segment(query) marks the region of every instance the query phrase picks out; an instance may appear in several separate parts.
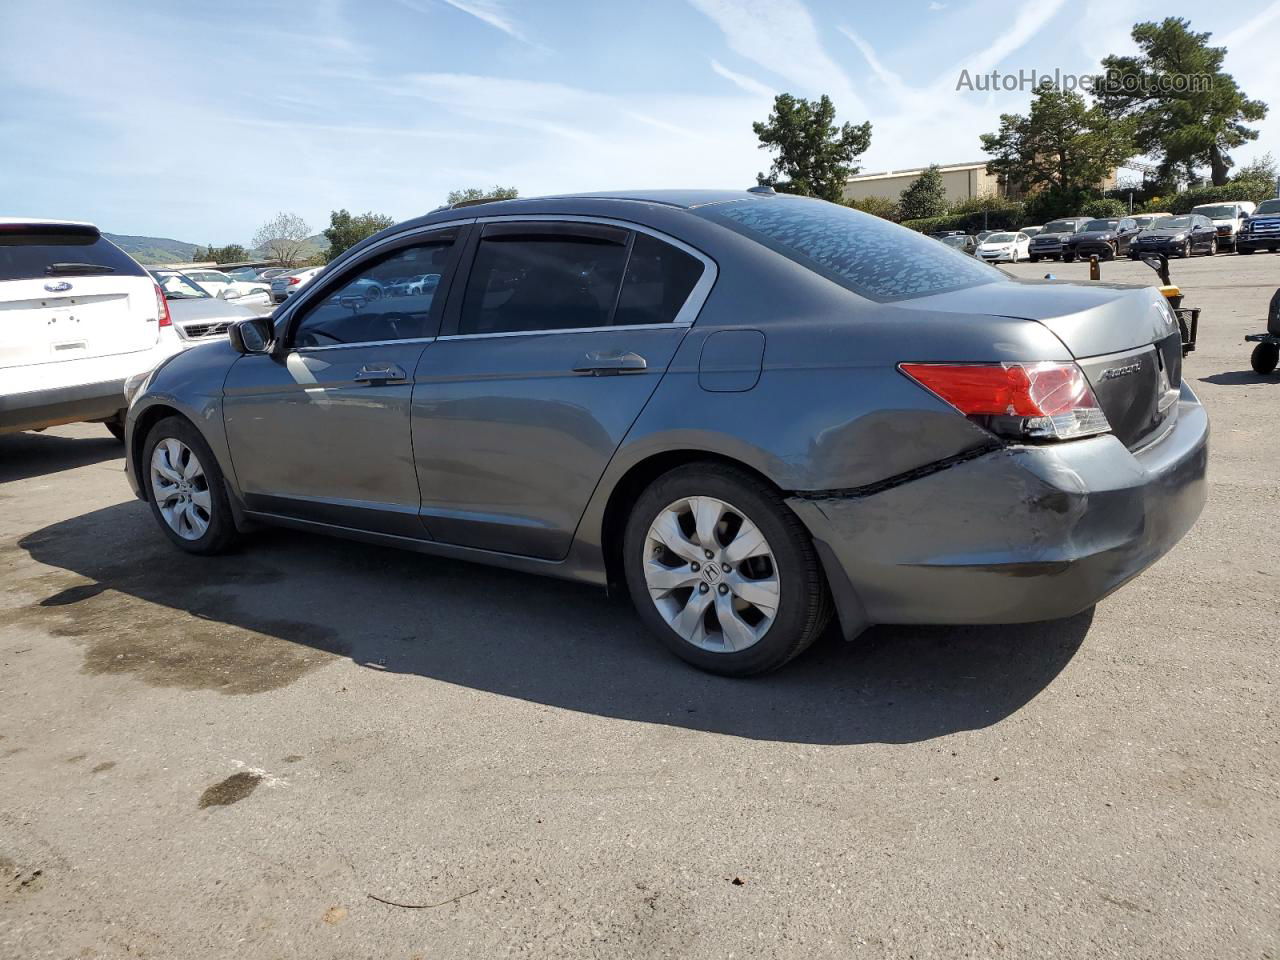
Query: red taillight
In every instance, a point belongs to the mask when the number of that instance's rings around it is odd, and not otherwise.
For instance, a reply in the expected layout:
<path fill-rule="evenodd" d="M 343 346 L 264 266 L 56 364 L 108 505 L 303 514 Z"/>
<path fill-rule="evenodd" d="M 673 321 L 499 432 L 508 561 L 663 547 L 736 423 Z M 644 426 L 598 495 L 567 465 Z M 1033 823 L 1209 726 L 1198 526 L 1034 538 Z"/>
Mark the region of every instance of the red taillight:
<path fill-rule="evenodd" d="M 301 283 L 301 278 L 294 276 L 288 278 L 288 285 L 295 285 Z"/>
<path fill-rule="evenodd" d="M 996 432 L 1033 438 L 1066 439 L 1109 431 L 1109 423 L 1081 369 L 1074 363 L 1043 362 L 1038 363 L 961 364 L 902 363 L 900 370 L 967 416 L 986 419 Z"/>
<path fill-rule="evenodd" d="M 154 285 L 157 303 L 157 308 L 158 326 L 162 328 L 172 326 L 172 319 L 164 293 L 159 285 Z"/>

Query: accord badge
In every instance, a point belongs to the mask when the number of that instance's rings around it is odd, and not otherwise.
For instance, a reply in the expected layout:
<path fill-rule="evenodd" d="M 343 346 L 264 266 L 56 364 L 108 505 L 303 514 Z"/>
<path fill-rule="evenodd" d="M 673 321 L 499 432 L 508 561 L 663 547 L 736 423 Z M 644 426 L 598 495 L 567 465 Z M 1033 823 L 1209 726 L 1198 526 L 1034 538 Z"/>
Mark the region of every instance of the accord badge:
<path fill-rule="evenodd" d="M 1113 368 L 1109 368 L 1103 371 L 1101 375 L 1101 380 L 1109 380 L 1118 379 L 1139 372 L 1142 368 L 1142 363 L 1133 363 L 1128 365 Z"/>

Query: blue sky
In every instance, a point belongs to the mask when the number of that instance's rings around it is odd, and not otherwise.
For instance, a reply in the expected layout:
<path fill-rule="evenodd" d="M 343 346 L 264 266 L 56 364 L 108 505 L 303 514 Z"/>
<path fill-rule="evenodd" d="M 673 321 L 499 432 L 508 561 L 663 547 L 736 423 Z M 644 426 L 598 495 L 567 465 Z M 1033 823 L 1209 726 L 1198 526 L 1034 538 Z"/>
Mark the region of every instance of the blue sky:
<path fill-rule="evenodd" d="M 1137 20 L 1176 13 L 1229 47 L 1227 66 L 1250 95 L 1273 101 L 1260 141 L 1236 152 L 1239 162 L 1280 147 L 1280 0 L 1213 5 L 1092 0 L 995 3 L 925 0 L 870 4 L 816 0 L 333 0 L 204 4 L 131 1 L 0 0 L 0 214 L 89 219 L 111 232 L 168 236 L 195 242 L 243 242 L 278 209 L 297 212 L 319 231 L 332 208 L 370 209 L 404 219 L 437 206 L 452 187 L 511 184 L 526 194 L 633 187 L 746 186 L 769 164 L 751 132 L 751 121 L 765 118 L 774 92 L 832 96 L 843 120 L 872 120 L 874 132 L 864 171 L 979 159 L 978 134 L 996 129 L 1000 112 L 1025 110 L 1029 94 L 955 91 L 960 70 L 1090 72 L 1104 53 L 1130 51 L 1129 28 Z"/>

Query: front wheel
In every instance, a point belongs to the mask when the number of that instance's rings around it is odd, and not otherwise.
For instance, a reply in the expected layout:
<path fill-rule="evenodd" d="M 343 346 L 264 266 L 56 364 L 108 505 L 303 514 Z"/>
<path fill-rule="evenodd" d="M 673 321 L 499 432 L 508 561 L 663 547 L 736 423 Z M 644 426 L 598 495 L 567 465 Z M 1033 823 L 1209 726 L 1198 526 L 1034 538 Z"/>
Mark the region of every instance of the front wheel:
<path fill-rule="evenodd" d="M 1251 355 L 1251 365 L 1253 370 L 1260 375 L 1266 375 L 1272 373 L 1280 362 L 1280 344 L 1262 342 L 1256 345 Z"/>
<path fill-rule="evenodd" d="M 1065 263 L 1069 263 L 1074 262 L 1075 258 L 1075 254 L 1063 254 L 1061 260 Z"/>
<path fill-rule="evenodd" d="M 1192 249 L 1190 240 L 1186 240 L 1180 252 L 1180 257 L 1185 258 L 1190 258 Z"/>
<path fill-rule="evenodd" d="M 831 619 L 831 602 L 821 567 L 808 532 L 775 491 L 741 469 L 716 463 L 697 463 L 676 468 L 657 479 L 637 500 L 626 526 L 623 548 L 628 587 L 640 617 L 674 654 L 702 669 L 727 676 L 747 676 L 778 668 L 808 647 Z"/>
<path fill-rule="evenodd" d="M 1211 241 L 1208 253 L 1209 256 L 1215 256 L 1218 252 L 1218 242 L 1215 236 Z"/>
<path fill-rule="evenodd" d="M 207 555 L 223 552 L 235 541 L 237 535 L 220 467 L 206 441 L 190 422 L 180 417 L 168 417 L 155 425 L 148 435 L 143 449 L 142 472 L 152 512 L 164 533 L 179 548 L 190 553 Z"/>
<path fill-rule="evenodd" d="M 1254 248 L 1248 248 L 1238 247 L 1236 252 L 1240 255 L 1250 255 L 1254 252 Z"/>
<path fill-rule="evenodd" d="M 1040 258 L 1038 255 L 1032 254 L 1028 254 L 1028 262 L 1035 263 L 1039 262 Z"/>

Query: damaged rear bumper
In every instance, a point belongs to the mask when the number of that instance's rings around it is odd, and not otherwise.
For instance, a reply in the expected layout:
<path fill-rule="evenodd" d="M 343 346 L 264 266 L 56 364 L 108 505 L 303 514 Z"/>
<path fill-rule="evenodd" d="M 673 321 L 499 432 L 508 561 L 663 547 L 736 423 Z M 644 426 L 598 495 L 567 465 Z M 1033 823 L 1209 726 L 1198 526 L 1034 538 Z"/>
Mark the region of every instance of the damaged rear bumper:
<path fill-rule="evenodd" d="M 812 533 L 832 584 L 845 635 L 851 637 L 870 624 L 983 624 L 1029 622 L 1069 616 L 1088 608 L 1141 572 L 1171 548 L 1193 525 L 1207 499 L 1208 416 L 1191 389 L 1183 384 L 1174 427 L 1154 443 L 1132 453 L 1112 435 L 1052 445 L 1006 447 L 954 463 L 883 490 L 792 496 L 787 500 Z"/>

